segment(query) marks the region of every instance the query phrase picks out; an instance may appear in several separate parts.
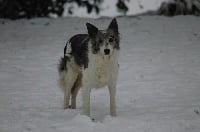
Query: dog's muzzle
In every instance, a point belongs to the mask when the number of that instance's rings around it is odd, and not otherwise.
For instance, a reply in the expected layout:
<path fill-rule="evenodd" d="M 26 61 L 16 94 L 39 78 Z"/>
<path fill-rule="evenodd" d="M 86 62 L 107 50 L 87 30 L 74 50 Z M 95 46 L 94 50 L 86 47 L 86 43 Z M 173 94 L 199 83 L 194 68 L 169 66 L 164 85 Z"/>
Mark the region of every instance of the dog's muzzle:
<path fill-rule="evenodd" d="M 110 49 L 104 49 L 104 53 L 105 55 L 109 55 L 110 53 Z"/>

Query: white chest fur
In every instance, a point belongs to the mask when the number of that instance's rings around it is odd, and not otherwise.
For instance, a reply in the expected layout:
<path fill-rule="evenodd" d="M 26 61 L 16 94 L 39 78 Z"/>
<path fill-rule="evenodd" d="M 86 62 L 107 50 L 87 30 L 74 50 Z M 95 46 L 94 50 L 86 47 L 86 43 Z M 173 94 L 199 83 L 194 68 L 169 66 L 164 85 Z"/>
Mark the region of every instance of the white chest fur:
<path fill-rule="evenodd" d="M 95 54 L 89 53 L 89 61 L 88 68 L 83 71 L 83 85 L 87 86 L 85 87 L 99 88 L 103 87 L 107 85 L 108 85 L 109 81 L 111 81 L 111 78 L 114 73 L 116 68 L 118 68 L 118 51 L 116 50 L 114 50 L 112 54 L 109 56 L 103 56 L 99 54 Z"/>
<path fill-rule="evenodd" d="M 110 63 L 110 58 L 103 58 L 100 56 L 101 57 L 97 57 L 95 61 L 97 63 L 93 66 L 95 66 L 94 69 L 94 76 L 96 83 L 97 81 L 96 87 L 101 87 L 107 84 L 107 83 L 110 79 L 111 73 L 112 72 L 111 69 L 113 66 L 111 62 Z"/>

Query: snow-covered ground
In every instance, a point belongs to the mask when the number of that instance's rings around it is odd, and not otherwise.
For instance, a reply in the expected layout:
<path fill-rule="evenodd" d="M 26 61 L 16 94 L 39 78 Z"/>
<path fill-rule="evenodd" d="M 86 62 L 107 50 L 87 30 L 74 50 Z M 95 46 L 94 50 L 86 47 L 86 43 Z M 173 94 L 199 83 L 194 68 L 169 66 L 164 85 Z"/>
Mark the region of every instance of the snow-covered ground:
<path fill-rule="evenodd" d="M 151 17 L 130 17 L 118 18 L 121 36 L 120 73 L 117 88 L 117 105 L 118 117 L 113 117 L 109 116 L 109 97 L 107 88 L 92 91 L 91 96 L 91 116 L 95 121 L 81 114 L 81 93 L 78 97 L 78 110 L 65 110 L 62 108 L 63 102 L 63 94 L 57 86 L 57 64 L 59 59 L 63 54 L 63 47 L 70 36 L 79 33 L 86 33 L 86 28 L 85 23 L 90 22 L 101 28 L 106 28 L 111 19 L 99 19 L 95 20 L 91 19 L 75 18 L 51 19 L 37 19 L 12 21 L 0 19 L 0 132 L 89 132 L 89 131 L 102 132 L 199 132 L 200 128 L 200 28 L 199 24 L 200 18 L 191 16 L 180 16 L 171 18 L 155 16 Z"/>

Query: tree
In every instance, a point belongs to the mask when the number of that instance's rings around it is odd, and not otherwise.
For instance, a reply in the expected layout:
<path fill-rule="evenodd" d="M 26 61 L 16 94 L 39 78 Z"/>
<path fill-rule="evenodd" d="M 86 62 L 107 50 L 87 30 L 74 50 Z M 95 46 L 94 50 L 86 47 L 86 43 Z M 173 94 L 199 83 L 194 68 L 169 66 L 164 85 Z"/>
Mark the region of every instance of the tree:
<path fill-rule="evenodd" d="M 169 16 L 182 15 L 200 15 L 200 0 L 175 0 L 168 2 L 164 2 L 162 3 L 160 9 L 159 7 L 158 14 L 161 15 Z"/>
<path fill-rule="evenodd" d="M 23 18 L 45 17 L 48 17 L 50 13 L 55 14 L 60 17 L 63 13 L 65 4 L 69 4 L 72 2 L 76 2 L 78 6 L 81 6 L 87 8 L 87 12 L 90 13 L 93 11 L 94 11 L 97 13 L 99 13 L 99 3 L 103 2 L 101 1 L 103 0 L 92 0 L 88 1 L 84 0 L 0 0 L 0 18 L 18 19 Z"/>
<path fill-rule="evenodd" d="M 125 0 L 118 0 L 118 2 L 116 4 L 118 11 L 123 13 L 125 16 L 128 10 L 128 8 L 124 1 Z"/>

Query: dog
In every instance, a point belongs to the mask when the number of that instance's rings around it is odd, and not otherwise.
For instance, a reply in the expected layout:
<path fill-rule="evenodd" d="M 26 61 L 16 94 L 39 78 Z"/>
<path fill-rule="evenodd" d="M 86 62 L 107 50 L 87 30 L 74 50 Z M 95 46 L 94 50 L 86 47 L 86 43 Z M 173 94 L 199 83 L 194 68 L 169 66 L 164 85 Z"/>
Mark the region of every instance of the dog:
<path fill-rule="evenodd" d="M 88 34 L 78 34 L 70 38 L 66 45 L 64 49 L 64 57 L 62 57 L 58 66 L 59 77 L 58 84 L 59 82 L 59 87 L 63 90 L 64 94 L 64 109 L 73 108 L 71 109 L 76 109 L 76 98 L 80 87 L 82 91 L 83 103 L 82 109 L 84 115 L 90 116 L 90 93 L 92 88 L 100 88 L 108 86 L 110 97 L 110 112 L 111 116 L 116 116 L 116 86 L 118 75 L 119 64 L 118 63 L 118 59 L 120 47 L 120 40 L 118 28 L 118 23 L 115 17 L 111 22 L 106 30 L 100 30 L 95 26 L 89 23 L 86 23 Z M 71 98 L 71 105 L 68 104 Z"/>

